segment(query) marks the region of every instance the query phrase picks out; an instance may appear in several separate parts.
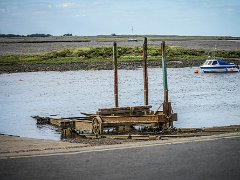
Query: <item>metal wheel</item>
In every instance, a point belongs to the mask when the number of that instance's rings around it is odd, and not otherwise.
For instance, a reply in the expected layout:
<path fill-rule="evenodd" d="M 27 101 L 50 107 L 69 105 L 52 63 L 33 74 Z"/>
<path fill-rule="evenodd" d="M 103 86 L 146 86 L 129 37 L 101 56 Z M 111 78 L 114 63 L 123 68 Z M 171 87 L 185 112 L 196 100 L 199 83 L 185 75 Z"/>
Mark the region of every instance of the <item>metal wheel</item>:
<path fill-rule="evenodd" d="M 169 130 L 170 126 L 170 123 L 167 123 L 167 122 L 162 125 L 162 130 L 167 131 L 165 130 Z"/>
<path fill-rule="evenodd" d="M 93 118 L 92 123 L 92 128 L 93 134 L 95 134 L 97 136 L 101 134 L 101 125 L 102 121 L 100 117 L 98 116 L 97 116 Z"/>

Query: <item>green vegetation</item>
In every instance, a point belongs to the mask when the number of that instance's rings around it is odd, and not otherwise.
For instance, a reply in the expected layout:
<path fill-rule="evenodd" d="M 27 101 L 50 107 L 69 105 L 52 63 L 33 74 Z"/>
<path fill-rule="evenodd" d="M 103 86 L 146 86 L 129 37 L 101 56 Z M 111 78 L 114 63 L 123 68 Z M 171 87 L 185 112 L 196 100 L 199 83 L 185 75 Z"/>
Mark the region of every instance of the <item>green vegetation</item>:
<path fill-rule="evenodd" d="M 102 62 L 111 61 L 112 57 L 112 47 L 95 47 L 93 48 L 87 47 L 83 48 L 73 49 L 65 49 L 58 51 L 52 51 L 48 53 L 41 55 L 8 55 L 0 56 L 0 65 L 28 64 L 61 64 L 81 62 Z M 176 47 L 167 47 L 166 53 L 168 61 L 175 61 L 182 60 L 180 61 L 189 60 L 204 60 L 208 58 L 208 56 L 212 56 L 215 54 L 216 58 L 222 58 L 227 59 L 236 58 L 240 58 L 240 51 L 219 51 L 215 52 L 207 50 L 201 50 L 187 49 Z M 118 47 L 118 60 L 121 62 L 138 61 L 142 59 L 142 47 Z M 148 60 L 152 61 L 161 60 L 161 49 L 158 47 L 148 47 Z"/>

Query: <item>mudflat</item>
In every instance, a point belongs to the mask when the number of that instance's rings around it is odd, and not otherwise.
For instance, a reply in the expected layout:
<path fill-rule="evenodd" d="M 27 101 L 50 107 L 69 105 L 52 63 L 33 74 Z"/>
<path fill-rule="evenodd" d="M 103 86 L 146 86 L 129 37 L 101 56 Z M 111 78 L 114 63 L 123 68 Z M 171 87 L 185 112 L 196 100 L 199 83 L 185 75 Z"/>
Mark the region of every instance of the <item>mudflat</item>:
<path fill-rule="evenodd" d="M 52 51 L 60 50 L 68 48 L 72 48 L 95 47 L 110 47 L 112 46 L 112 42 L 98 42 L 94 41 L 86 42 L 66 42 L 62 41 L 56 42 L 40 42 L 42 43 L 36 42 L 14 42 L 4 41 L 0 39 L 0 55 L 26 54 L 43 54 Z M 205 50 L 214 50 L 215 45 L 218 51 L 219 50 L 225 50 L 238 51 L 240 48 L 240 41 L 220 40 L 187 40 L 183 41 L 166 41 L 166 45 L 170 46 L 174 46 L 188 49 Z M 122 42 L 118 42 L 118 46 L 125 47 L 141 47 L 143 42 L 142 41 L 134 42 L 120 41 Z M 161 41 L 149 41 L 147 46 L 161 46 Z"/>

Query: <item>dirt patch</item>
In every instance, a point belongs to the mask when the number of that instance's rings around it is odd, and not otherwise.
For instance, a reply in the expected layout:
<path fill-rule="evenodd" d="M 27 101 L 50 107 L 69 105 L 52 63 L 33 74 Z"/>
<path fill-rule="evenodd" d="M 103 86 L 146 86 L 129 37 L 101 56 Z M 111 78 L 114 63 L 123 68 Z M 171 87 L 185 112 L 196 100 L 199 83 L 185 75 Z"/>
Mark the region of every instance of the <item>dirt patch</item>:
<path fill-rule="evenodd" d="M 144 140 L 125 139 L 121 139 L 105 138 L 99 138 L 83 139 L 75 138 L 73 139 L 63 139 L 62 141 L 66 142 L 77 143 L 86 144 L 92 146 L 108 145 L 119 144 L 124 144 L 133 142 L 137 142 L 144 141 Z"/>

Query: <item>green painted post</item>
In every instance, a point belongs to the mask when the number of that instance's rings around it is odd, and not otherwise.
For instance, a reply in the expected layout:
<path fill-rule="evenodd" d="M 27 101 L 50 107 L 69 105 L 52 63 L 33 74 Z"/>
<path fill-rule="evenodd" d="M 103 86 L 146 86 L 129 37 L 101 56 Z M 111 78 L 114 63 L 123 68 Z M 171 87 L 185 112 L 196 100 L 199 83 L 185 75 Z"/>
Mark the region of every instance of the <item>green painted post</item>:
<path fill-rule="evenodd" d="M 165 42 L 164 40 L 161 44 L 162 56 L 162 63 L 163 77 L 163 81 L 164 97 L 164 102 L 168 102 L 168 88 L 167 79 L 167 75 L 166 60 L 165 46 Z"/>

